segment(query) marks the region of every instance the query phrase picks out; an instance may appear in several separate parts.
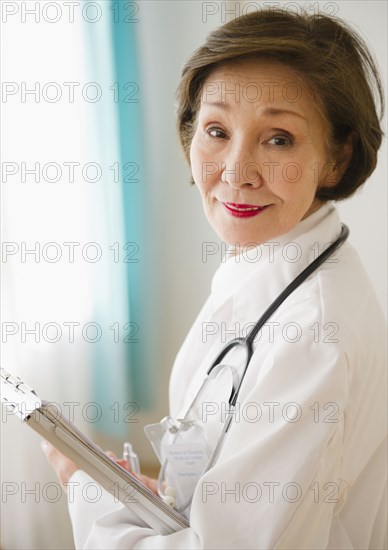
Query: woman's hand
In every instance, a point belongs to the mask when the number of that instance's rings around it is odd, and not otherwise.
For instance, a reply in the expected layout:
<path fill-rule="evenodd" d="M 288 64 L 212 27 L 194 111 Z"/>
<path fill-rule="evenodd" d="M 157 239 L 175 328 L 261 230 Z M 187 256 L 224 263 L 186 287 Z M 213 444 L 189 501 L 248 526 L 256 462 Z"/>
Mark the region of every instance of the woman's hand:
<path fill-rule="evenodd" d="M 79 469 L 77 465 L 71 460 L 64 455 L 48 442 L 43 440 L 41 444 L 41 448 L 45 454 L 48 461 L 53 468 L 61 484 L 66 492 L 66 485 L 73 474 Z"/>
<path fill-rule="evenodd" d="M 44 440 L 41 444 L 42 449 L 46 456 L 48 461 L 53 468 L 64 490 L 66 491 L 66 485 L 71 477 L 79 468 L 73 461 L 68 458 L 49 443 Z M 147 488 L 157 495 L 158 495 L 157 488 L 157 480 L 153 479 L 141 474 L 134 473 L 130 468 L 126 460 L 118 459 L 113 452 L 107 451 L 106 454 L 121 466 L 142 482 Z"/>
<path fill-rule="evenodd" d="M 150 490 L 155 494 L 158 495 L 157 486 L 157 480 L 144 475 L 133 472 L 129 466 L 128 461 L 121 459 L 117 459 L 116 455 L 112 451 L 108 451 L 105 453 L 122 467 L 138 479 Z"/>

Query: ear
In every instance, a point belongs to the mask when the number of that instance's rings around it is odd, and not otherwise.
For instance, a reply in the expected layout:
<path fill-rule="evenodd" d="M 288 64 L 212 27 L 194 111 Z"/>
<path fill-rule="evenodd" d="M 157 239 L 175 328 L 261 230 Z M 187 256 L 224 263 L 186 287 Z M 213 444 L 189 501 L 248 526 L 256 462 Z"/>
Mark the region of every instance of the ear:
<path fill-rule="evenodd" d="M 319 188 L 335 187 L 341 179 L 347 168 L 351 160 L 353 154 L 356 132 L 351 132 L 343 143 L 339 148 L 337 152 L 336 158 L 337 159 L 327 163 L 323 178 Z"/>

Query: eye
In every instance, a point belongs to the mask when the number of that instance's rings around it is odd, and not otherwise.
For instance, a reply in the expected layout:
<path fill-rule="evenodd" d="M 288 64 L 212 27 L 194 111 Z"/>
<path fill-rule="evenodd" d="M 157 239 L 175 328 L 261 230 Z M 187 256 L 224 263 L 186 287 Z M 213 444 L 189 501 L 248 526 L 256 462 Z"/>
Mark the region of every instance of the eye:
<path fill-rule="evenodd" d="M 292 145 L 293 141 L 293 137 L 288 134 L 279 134 L 274 136 L 269 140 L 268 141 L 269 144 L 274 145 L 278 147 L 286 147 Z"/>
<path fill-rule="evenodd" d="M 210 127 L 206 129 L 206 133 L 210 136 L 216 138 L 222 138 L 226 137 L 226 135 L 224 131 L 218 127 Z"/>

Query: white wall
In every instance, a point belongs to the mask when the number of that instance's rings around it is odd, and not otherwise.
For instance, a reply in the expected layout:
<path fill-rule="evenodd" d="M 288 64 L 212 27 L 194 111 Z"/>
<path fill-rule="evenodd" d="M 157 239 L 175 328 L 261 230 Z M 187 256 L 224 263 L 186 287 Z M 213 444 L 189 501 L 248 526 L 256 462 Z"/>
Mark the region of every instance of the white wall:
<path fill-rule="evenodd" d="M 387 315 L 387 210 L 387 141 L 385 137 L 379 153 L 379 160 L 377 168 L 370 178 L 355 196 L 337 205 L 344 222 L 348 224 L 350 229 L 350 240 L 357 249 L 373 282 L 386 316 Z M 388 47 L 387 38 L 388 4 L 383 1 L 372 1 L 367 2 L 357 1 L 348 1 L 336 2 L 339 7 L 337 15 L 351 24 L 363 37 L 375 55 L 383 82 L 386 98 L 387 84 L 387 55 Z M 385 134 L 387 130 L 385 115 L 383 127 Z"/>

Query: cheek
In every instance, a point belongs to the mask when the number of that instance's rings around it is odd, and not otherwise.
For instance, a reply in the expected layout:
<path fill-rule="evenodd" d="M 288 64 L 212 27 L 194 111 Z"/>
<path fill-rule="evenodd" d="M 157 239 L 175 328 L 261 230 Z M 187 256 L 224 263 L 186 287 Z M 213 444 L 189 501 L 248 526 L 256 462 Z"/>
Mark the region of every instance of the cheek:
<path fill-rule="evenodd" d="M 195 133 L 190 148 L 190 162 L 192 174 L 195 182 L 202 193 L 213 186 L 218 176 L 217 166 L 212 157 L 203 145 L 201 145 L 200 140 Z"/>
<path fill-rule="evenodd" d="M 300 200 L 304 195 L 308 201 L 311 195 L 314 195 L 318 184 L 314 168 L 314 164 L 310 157 L 306 159 L 302 158 L 291 157 L 279 164 L 272 173 L 272 177 L 268 178 L 268 187 L 274 192 L 286 200 Z"/>

